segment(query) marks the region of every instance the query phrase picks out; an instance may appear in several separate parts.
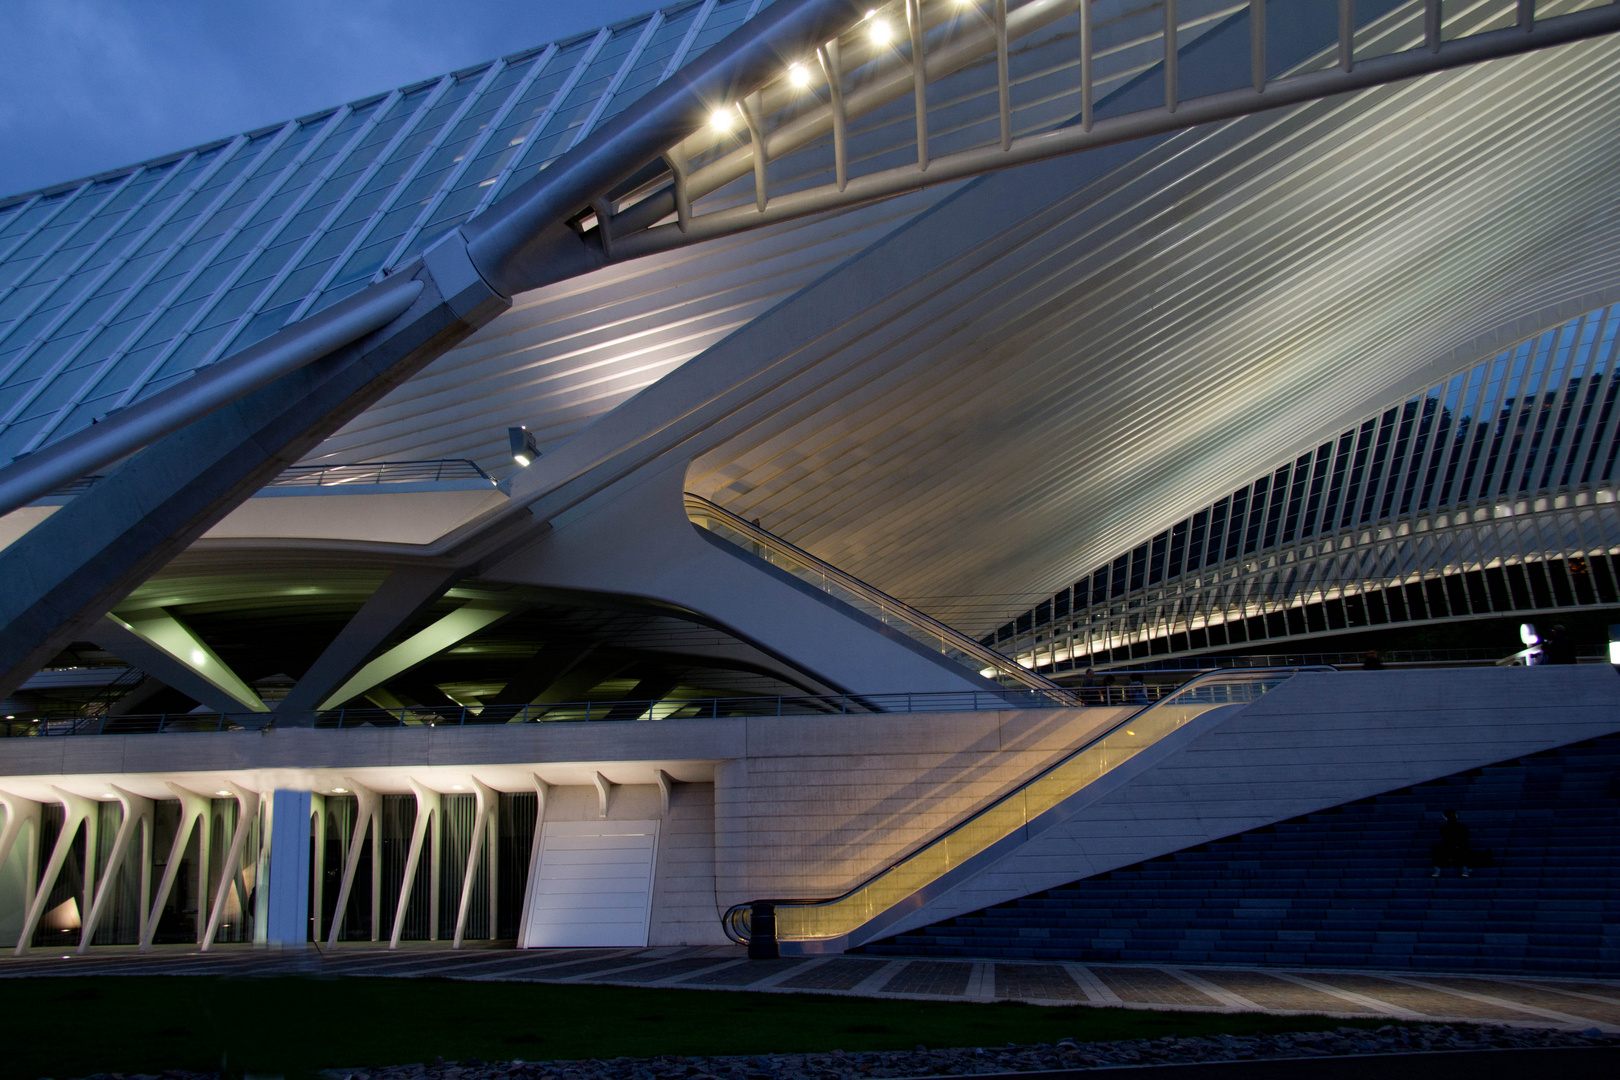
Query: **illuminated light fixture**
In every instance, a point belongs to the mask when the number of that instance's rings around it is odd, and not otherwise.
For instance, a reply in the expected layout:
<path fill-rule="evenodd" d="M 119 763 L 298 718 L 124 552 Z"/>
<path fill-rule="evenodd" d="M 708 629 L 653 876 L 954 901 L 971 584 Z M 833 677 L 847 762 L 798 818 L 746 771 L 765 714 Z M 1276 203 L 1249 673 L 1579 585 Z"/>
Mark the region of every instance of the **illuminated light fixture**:
<path fill-rule="evenodd" d="M 892 39 L 892 30 L 889 24 L 884 20 L 878 19 L 873 21 L 869 32 L 872 41 L 879 45 L 887 45 Z"/>
<path fill-rule="evenodd" d="M 464 790 L 463 785 L 452 785 L 452 790 L 459 791 Z"/>
<path fill-rule="evenodd" d="M 513 460 L 521 467 L 527 467 L 536 459 L 541 456 L 533 435 L 523 425 L 508 428 L 510 450 Z"/>
<path fill-rule="evenodd" d="M 9 714 L 4 718 L 7 720 L 13 720 L 16 718 L 14 714 Z"/>
<path fill-rule="evenodd" d="M 201 650 L 193 649 L 190 653 L 190 661 L 195 666 L 201 666 L 206 663 L 207 657 Z"/>
<path fill-rule="evenodd" d="M 102 798 L 111 799 L 115 798 L 115 795 L 111 793 L 103 793 Z"/>
<path fill-rule="evenodd" d="M 339 794 L 343 794 L 347 792 L 347 789 L 346 789 L 340 787 L 332 789 L 333 793 Z"/>
<path fill-rule="evenodd" d="M 215 792 L 215 796 L 226 796 L 228 797 L 231 793 L 227 790 L 219 790 Z"/>
<path fill-rule="evenodd" d="M 811 74 L 802 64 L 794 63 L 789 67 L 789 81 L 797 88 L 809 88 L 811 81 Z"/>
<path fill-rule="evenodd" d="M 718 132 L 729 132 L 733 126 L 735 119 L 735 112 L 730 107 L 717 109 L 711 114 L 710 121 L 711 127 Z"/>
<path fill-rule="evenodd" d="M 864 20 L 870 20 L 877 14 L 876 9 L 868 9 L 864 16 Z"/>
<path fill-rule="evenodd" d="M 1519 630 L 1519 635 L 1522 643 L 1527 647 L 1537 645 L 1540 641 L 1537 629 L 1533 623 L 1526 622 L 1521 624 Z"/>

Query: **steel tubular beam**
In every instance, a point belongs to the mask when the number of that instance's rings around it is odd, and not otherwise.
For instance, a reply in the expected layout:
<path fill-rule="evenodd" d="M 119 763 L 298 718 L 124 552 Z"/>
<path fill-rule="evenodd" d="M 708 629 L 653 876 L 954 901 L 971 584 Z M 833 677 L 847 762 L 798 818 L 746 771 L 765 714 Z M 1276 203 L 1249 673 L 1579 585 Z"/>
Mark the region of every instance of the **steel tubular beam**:
<path fill-rule="evenodd" d="M 393 287 L 373 293 L 287 331 L 91 427 L 0 469 L 0 515 L 8 513 L 75 479 L 91 473 L 305 365 L 390 323 L 406 310 L 424 288 L 419 281 L 401 281 Z"/>

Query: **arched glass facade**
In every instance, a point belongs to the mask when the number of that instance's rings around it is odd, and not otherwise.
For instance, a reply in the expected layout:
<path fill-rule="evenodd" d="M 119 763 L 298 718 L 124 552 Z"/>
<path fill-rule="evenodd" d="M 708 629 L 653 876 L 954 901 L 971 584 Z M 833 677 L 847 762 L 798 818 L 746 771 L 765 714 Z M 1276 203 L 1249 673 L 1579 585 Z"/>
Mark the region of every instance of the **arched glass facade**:
<path fill-rule="evenodd" d="M 1123 553 L 982 639 L 1039 671 L 1060 672 L 1100 664 L 1405 622 L 1619 603 L 1620 512 L 1614 492 L 1620 436 L 1617 414 L 1620 304 L 1584 314 L 1379 412 Z"/>
<path fill-rule="evenodd" d="M 74 184 L 0 202 L 0 464 L 73 432 L 357 291 L 541 170 L 607 120 L 755 15 L 770 0 L 690 0 L 620 24 L 310 117 Z"/>

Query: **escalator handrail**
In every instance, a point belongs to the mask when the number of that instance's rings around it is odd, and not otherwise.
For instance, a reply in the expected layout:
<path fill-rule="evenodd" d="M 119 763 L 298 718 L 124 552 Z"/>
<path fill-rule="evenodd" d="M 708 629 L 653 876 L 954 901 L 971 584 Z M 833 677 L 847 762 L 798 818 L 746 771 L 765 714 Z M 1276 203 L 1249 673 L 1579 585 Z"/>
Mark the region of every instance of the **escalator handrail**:
<path fill-rule="evenodd" d="M 1016 661 L 826 562 L 783 539 L 694 493 L 685 492 L 687 510 L 712 516 L 742 535 L 763 546 L 800 561 L 904 622 L 949 644 L 954 648 L 1027 688 L 1052 692 L 1065 702 L 1073 700 L 1072 693 L 1056 683 L 1020 665 Z"/>
<path fill-rule="evenodd" d="M 1220 682 L 1253 683 L 1286 672 L 1288 679 L 1298 674 L 1335 672 L 1340 669 L 1332 665 L 1299 665 L 1301 666 L 1242 669 L 1220 669 L 1200 674 L 1183 685 L 1176 693 L 1132 712 L 1018 785 L 935 836 L 902 855 L 838 896 L 824 899 L 759 899 L 734 905 L 721 916 L 722 930 L 736 944 L 747 945 L 749 940 L 744 926 L 746 916 L 756 905 L 769 904 L 777 908 L 827 906 L 845 901 L 880 878 L 958 833 L 1113 734 L 1151 711 L 1175 704 L 1179 698 Z"/>

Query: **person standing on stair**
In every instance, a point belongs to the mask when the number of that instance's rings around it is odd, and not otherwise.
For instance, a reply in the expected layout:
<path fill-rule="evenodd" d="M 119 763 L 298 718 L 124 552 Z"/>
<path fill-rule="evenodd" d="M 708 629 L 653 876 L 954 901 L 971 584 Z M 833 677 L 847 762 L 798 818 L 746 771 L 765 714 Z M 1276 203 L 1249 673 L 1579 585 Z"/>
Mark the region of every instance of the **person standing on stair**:
<path fill-rule="evenodd" d="M 1439 878 L 1443 866 L 1460 866 L 1462 878 L 1470 877 L 1469 829 L 1458 818 L 1456 810 L 1446 810 L 1440 829 L 1440 842 L 1432 847 L 1431 852 L 1433 864 L 1431 878 Z"/>

